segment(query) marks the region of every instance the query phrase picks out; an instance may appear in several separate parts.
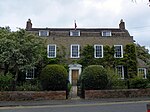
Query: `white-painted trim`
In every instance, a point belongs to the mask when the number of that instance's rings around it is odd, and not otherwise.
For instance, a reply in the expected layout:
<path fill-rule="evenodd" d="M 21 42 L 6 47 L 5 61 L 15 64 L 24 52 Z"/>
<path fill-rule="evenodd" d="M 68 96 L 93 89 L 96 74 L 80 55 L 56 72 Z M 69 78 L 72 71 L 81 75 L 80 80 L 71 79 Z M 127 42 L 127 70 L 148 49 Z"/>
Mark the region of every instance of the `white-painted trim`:
<path fill-rule="evenodd" d="M 70 51 L 71 52 L 70 55 L 71 58 L 80 58 L 80 45 L 78 44 L 71 44 Z M 72 54 L 72 48 L 73 46 L 77 46 L 78 48 L 78 56 L 77 57 L 73 57 Z"/>
<path fill-rule="evenodd" d="M 142 69 L 144 70 L 144 75 L 143 79 L 147 79 L 147 72 L 146 68 L 138 68 L 138 77 L 139 75 L 139 70 Z"/>
<path fill-rule="evenodd" d="M 109 30 L 103 30 L 102 33 L 103 38 L 104 37 L 108 37 L 112 36 L 111 31 Z M 106 35 L 104 35 L 104 32 L 106 32 Z"/>
<path fill-rule="evenodd" d="M 32 69 L 33 71 L 32 77 L 33 76 L 32 78 L 27 77 L 28 73 L 29 73 L 27 69 L 26 72 L 26 79 L 34 79 L 35 73 L 35 69 L 34 68 Z"/>
<path fill-rule="evenodd" d="M 48 44 L 47 47 L 47 57 L 50 58 L 56 58 L 56 44 Z M 49 46 L 55 46 L 55 56 L 49 56 Z"/>
<path fill-rule="evenodd" d="M 115 67 L 117 67 L 121 67 L 122 71 L 120 79 L 124 79 L 124 66 L 123 65 L 119 65 Z M 117 68 L 116 68 L 117 72 L 118 73 L 118 72 Z M 118 75 L 119 75 L 120 74 L 118 74 Z"/>
<path fill-rule="evenodd" d="M 95 44 L 94 47 L 94 57 L 97 58 L 103 58 L 103 45 Z M 100 52 L 102 52 L 102 56 L 101 57 L 97 57 L 96 54 L 96 46 L 101 46 L 102 51 Z"/>
<path fill-rule="evenodd" d="M 69 67 L 69 80 L 71 85 L 72 83 L 72 70 L 79 70 L 79 72 L 78 79 L 80 77 L 82 70 L 82 65 L 78 64 L 70 64 Z"/>
<path fill-rule="evenodd" d="M 80 36 L 80 30 L 70 30 L 70 36 Z M 73 32 L 78 32 L 78 35 L 73 35 Z"/>
<path fill-rule="evenodd" d="M 47 32 L 46 36 L 49 36 L 49 31 L 47 30 L 39 30 L 39 36 L 42 36 L 41 33 L 43 31 Z"/>
<path fill-rule="evenodd" d="M 114 45 L 114 47 L 119 46 L 121 46 L 121 57 L 116 57 L 116 54 L 114 52 L 114 57 L 117 58 L 123 58 L 123 45 Z"/>

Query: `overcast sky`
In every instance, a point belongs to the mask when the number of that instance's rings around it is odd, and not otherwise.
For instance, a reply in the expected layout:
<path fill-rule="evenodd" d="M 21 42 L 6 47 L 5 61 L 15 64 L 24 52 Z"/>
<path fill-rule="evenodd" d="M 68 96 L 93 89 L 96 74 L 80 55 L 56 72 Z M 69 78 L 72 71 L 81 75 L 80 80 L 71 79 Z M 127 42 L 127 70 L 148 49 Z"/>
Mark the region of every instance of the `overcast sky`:
<path fill-rule="evenodd" d="M 150 8 L 147 3 L 148 3 L 148 0 L 135 0 L 138 2 L 134 3 L 130 0 L 0 0 L 0 25 L 1 27 L 8 26 L 14 31 L 18 28 L 25 28 L 26 24 L 26 20 L 27 21 L 29 17 L 32 21 L 33 27 L 70 27 L 74 27 L 74 20 L 76 20 L 77 24 L 77 28 L 90 28 L 88 27 L 97 28 L 106 28 L 104 27 L 113 28 L 118 28 L 118 24 L 122 18 L 124 20 L 126 24 L 126 28 L 133 37 L 134 35 L 134 40 L 138 43 L 143 46 L 150 46 Z"/>

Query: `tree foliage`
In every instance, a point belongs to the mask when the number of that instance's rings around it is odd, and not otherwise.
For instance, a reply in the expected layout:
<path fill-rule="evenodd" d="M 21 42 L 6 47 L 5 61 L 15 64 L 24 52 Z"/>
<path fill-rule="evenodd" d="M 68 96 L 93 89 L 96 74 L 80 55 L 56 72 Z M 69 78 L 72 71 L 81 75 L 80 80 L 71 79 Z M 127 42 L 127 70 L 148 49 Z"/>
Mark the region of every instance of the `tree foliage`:
<path fill-rule="evenodd" d="M 150 73 L 150 55 L 148 49 L 145 48 L 145 46 L 141 46 L 138 44 L 136 45 L 137 53 L 137 57 L 143 61 L 143 63 L 144 61 L 147 66 L 148 70 L 148 74 L 147 74 L 149 79 L 150 75 L 149 77 Z"/>
<path fill-rule="evenodd" d="M 147 4 L 150 8 L 150 0 L 147 0 Z M 135 3 L 139 0 L 130 0 Z"/>
<path fill-rule="evenodd" d="M 150 66 L 150 55 L 148 49 L 145 48 L 145 46 L 141 46 L 138 44 L 136 45 L 137 53 L 137 57 L 142 60 L 148 65 Z"/>
<path fill-rule="evenodd" d="M 0 91 L 9 91 L 13 89 L 12 84 L 14 80 L 12 74 L 8 73 L 6 75 L 2 74 L 0 74 Z"/>
<path fill-rule="evenodd" d="M 10 71 L 14 73 L 15 79 L 16 80 L 17 80 L 19 72 L 20 71 L 30 69 L 32 68 L 42 60 L 45 49 L 44 51 L 44 45 L 43 40 L 39 38 L 34 35 L 29 33 L 22 29 L 17 30 L 19 31 L 13 32 L 12 32 L 6 28 L 1 28 L 0 31 L 0 65 L 4 67 L 5 73 L 3 74 L 5 74 Z"/>

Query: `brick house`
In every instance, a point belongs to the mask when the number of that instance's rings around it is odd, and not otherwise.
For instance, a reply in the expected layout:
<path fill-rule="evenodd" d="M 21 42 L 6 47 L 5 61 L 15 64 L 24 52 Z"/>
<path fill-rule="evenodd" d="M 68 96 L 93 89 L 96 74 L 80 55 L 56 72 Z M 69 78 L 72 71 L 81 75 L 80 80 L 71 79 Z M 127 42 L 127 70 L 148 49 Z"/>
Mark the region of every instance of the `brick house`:
<path fill-rule="evenodd" d="M 120 22 L 118 28 L 76 28 L 76 24 L 74 28 L 33 28 L 32 25 L 31 20 L 29 19 L 26 24 L 26 31 L 31 32 L 37 35 L 42 38 L 47 40 L 47 57 L 50 58 L 56 58 L 58 54 L 58 50 L 59 48 L 59 52 L 63 50 L 66 52 L 64 57 L 66 58 L 69 69 L 69 80 L 72 84 L 76 84 L 78 78 L 81 73 L 82 69 L 82 65 L 78 64 L 74 64 L 72 60 L 76 60 L 80 59 L 80 53 L 84 47 L 84 46 L 89 45 L 95 46 L 94 47 L 94 52 L 93 56 L 96 58 L 102 58 L 104 57 L 103 50 L 103 46 L 114 46 L 115 53 L 114 54 L 114 58 L 123 58 L 124 54 L 124 53 L 123 49 L 125 45 L 134 43 L 133 36 L 130 36 L 130 35 L 128 31 L 125 27 L 125 23 L 122 19 Z M 118 75 L 123 79 L 124 79 L 124 68 L 121 64 L 116 67 Z M 146 71 L 145 66 L 137 69 L 139 70 L 140 74 L 143 74 L 143 77 L 146 78 Z M 30 77 L 32 78 L 34 71 L 31 72 L 33 73 L 29 73 Z"/>

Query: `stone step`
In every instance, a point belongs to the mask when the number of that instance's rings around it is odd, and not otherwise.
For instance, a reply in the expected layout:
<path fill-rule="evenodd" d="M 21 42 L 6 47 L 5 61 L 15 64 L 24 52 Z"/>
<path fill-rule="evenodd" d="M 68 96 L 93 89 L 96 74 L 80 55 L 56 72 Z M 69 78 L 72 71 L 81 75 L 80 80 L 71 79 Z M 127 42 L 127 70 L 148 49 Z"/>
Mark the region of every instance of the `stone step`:
<path fill-rule="evenodd" d="M 78 97 L 77 94 L 77 86 L 72 86 L 71 95 L 71 100 L 73 98 L 77 98 Z"/>

